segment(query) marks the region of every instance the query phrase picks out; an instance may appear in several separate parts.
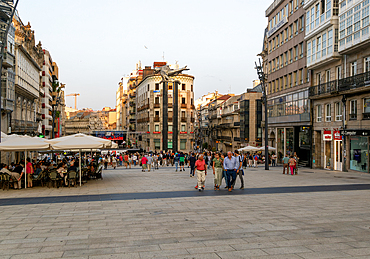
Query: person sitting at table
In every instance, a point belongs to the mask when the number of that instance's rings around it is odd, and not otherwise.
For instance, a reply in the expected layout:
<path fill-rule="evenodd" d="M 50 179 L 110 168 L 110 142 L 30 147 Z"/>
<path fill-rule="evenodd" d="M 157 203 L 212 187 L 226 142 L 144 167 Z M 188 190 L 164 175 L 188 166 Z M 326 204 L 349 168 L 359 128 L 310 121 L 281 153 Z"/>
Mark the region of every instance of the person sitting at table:
<path fill-rule="evenodd" d="M 73 171 L 77 172 L 77 167 L 75 165 L 75 160 L 73 159 L 70 163 L 70 165 L 68 169 L 68 172 Z"/>
<path fill-rule="evenodd" d="M 5 173 L 9 175 L 11 175 L 10 176 L 14 183 L 14 189 L 21 189 L 21 182 L 23 174 L 23 166 L 21 172 L 21 173 L 16 172 L 12 172 L 8 170 L 8 166 L 5 164 L 1 164 L 1 166 L 0 166 L 2 169 L 0 171 L 1 173 Z"/>
<path fill-rule="evenodd" d="M 66 186 L 67 184 L 67 172 L 63 163 L 59 163 L 58 166 L 57 171 L 60 175 L 63 180 L 64 178 L 64 182 Z"/>

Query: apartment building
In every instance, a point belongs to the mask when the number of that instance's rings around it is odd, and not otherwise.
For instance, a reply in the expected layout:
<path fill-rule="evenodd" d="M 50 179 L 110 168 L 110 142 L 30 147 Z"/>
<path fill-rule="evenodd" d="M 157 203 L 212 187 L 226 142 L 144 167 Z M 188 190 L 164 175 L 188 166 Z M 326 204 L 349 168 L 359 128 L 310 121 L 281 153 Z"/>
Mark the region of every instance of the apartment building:
<path fill-rule="evenodd" d="M 263 59 L 264 71 L 268 76 L 267 85 L 269 137 L 268 144 L 277 148 L 278 163 L 281 163 L 285 153 L 292 154 L 296 152 L 300 158 L 301 165 L 310 165 L 310 113 L 308 97 L 308 88 L 309 86 L 306 62 L 306 51 L 305 32 L 306 24 L 305 11 L 303 7 L 305 1 L 299 0 L 275 0 L 265 12 L 265 16 L 268 17 L 268 26 L 265 32 L 264 49 L 260 55 Z"/>
<path fill-rule="evenodd" d="M 163 150 L 163 140 L 162 136 L 163 126 L 163 85 L 161 76 L 153 74 L 153 69 L 148 66 L 142 71 L 145 76 L 141 82 L 137 85 L 136 96 L 136 104 L 137 112 L 136 117 L 137 121 L 138 145 L 152 151 L 156 151 Z M 172 139 L 173 127 L 177 127 L 179 134 L 178 143 L 179 151 L 188 152 L 194 149 L 194 132 L 195 112 L 193 86 L 194 77 L 186 74 L 180 74 L 172 79 L 179 81 L 178 87 L 178 98 L 179 102 L 178 107 L 178 125 L 173 125 L 173 101 L 174 83 L 168 83 L 168 149 L 172 150 L 173 146 Z M 165 65 L 165 64 L 155 62 L 153 67 Z"/>
<path fill-rule="evenodd" d="M 329 30 L 333 30 L 333 54 L 325 66 L 318 67 L 312 74 L 314 81 L 310 89 L 310 97 L 312 101 L 314 114 L 313 118 L 314 132 L 313 141 L 314 167 L 335 170 L 351 170 L 369 173 L 369 154 L 370 118 L 370 59 L 369 16 L 369 0 L 360 1 L 348 0 L 333 3 L 333 12 L 335 24 L 328 27 Z"/>

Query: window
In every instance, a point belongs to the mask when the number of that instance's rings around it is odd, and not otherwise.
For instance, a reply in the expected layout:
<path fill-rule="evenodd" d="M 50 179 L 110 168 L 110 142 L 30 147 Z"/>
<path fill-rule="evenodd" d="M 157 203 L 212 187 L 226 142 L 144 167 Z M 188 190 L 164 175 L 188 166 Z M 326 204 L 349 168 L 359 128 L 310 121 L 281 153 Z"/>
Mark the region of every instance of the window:
<path fill-rule="evenodd" d="M 293 49 L 291 49 L 289 50 L 289 54 L 290 58 L 289 56 L 290 60 L 289 62 L 292 63 L 293 59 Z"/>
<path fill-rule="evenodd" d="M 307 11 L 306 16 L 306 33 L 310 32 L 309 31 L 310 17 L 310 11 Z"/>
<path fill-rule="evenodd" d="M 159 104 L 159 97 L 155 97 L 155 104 Z"/>
<path fill-rule="evenodd" d="M 155 125 L 155 132 L 159 132 L 159 125 Z"/>
<path fill-rule="evenodd" d="M 156 117 L 159 116 L 159 111 L 155 111 L 155 115 Z"/>
<path fill-rule="evenodd" d="M 169 132 L 173 132 L 173 125 L 168 125 L 168 130 Z"/>
<path fill-rule="evenodd" d="M 326 106 L 325 112 L 326 110 L 326 117 L 325 121 L 327 122 L 331 122 L 331 104 L 326 104 L 325 108 Z"/>
<path fill-rule="evenodd" d="M 182 84 L 182 90 L 185 91 L 186 89 L 186 88 L 185 84 Z"/>
<path fill-rule="evenodd" d="M 173 144 L 172 140 L 168 139 L 168 149 L 172 149 L 173 148 Z"/>
<path fill-rule="evenodd" d="M 357 120 L 357 100 L 351 100 L 350 103 L 350 110 L 349 119 L 352 120 Z"/>
<path fill-rule="evenodd" d="M 319 105 L 317 107 L 317 122 L 321 122 L 322 120 L 322 107 L 323 106 Z"/>
<path fill-rule="evenodd" d="M 282 46 L 284 43 L 284 34 L 283 30 L 280 34 L 281 44 Z"/>
<path fill-rule="evenodd" d="M 312 40 L 312 58 L 311 56 L 312 61 L 315 61 L 316 57 L 316 39 Z"/>
<path fill-rule="evenodd" d="M 370 98 L 364 98 L 363 100 L 364 104 L 363 115 L 363 119 L 370 119 Z"/>
<path fill-rule="evenodd" d="M 308 42 L 307 45 L 307 63 L 311 63 L 311 42 Z"/>
<path fill-rule="evenodd" d="M 280 40 L 279 36 L 281 35 L 277 34 L 276 39 L 277 45 L 277 49 L 279 46 Z"/>
<path fill-rule="evenodd" d="M 364 60 L 364 71 L 365 73 L 370 71 L 370 57 L 365 57 Z"/>
<path fill-rule="evenodd" d="M 357 73 L 357 61 L 353 62 L 351 62 L 350 72 L 350 76 L 355 76 Z"/>
<path fill-rule="evenodd" d="M 333 52 L 332 46 L 333 44 L 333 30 L 329 30 L 328 33 L 328 42 L 327 53 L 330 54 Z"/>
<path fill-rule="evenodd" d="M 285 40 L 287 43 L 288 39 L 288 28 L 286 28 L 285 31 Z"/>
<path fill-rule="evenodd" d="M 315 9 L 313 6 L 311 9 L 311 17 L 310 30 L 313 30 L 314 28 L 314 21 Z"/>
<path fill-rule="evenodd" d="M 285 65 L 289 64 L 288 63 L 288 52 L 285 52 Z"/>
<path fill-rule="evenodd" d="M 186 99 L 183 97 L 182 96 L 181 103 L 182 104 L 186 104 Z"/>
<path fill-rule="evenodd" d="M 326 78 L 326 82 L 329 82 L 331 78 L 331 75 L 330 70 L 326 70 L 325 74 Z"/>
<path fill-rule="evenodd" d="M 319 59 L 321 58 L 321 37 L 318 37 L 317 40 L 317 49 L 316 58 Z"/>
<path fill-rule="evenodd" d="M 181 139 L 180 142 L 180 148 L 181 150 L 185 150 L 186 148 L 186 144 L 187 140 L 185 139 Z"/>
<path fill-rule="evenodd" d="M 299 57 L 298 52 L 298 46 L 295 46 L 294 49 L 294 60 L 298 60 L 298 55 Z"/>
<path fill-rule="evenodd" d="M 304 22 L 304 16 L 303 14 L 300 18 L 300 31 L 303 31 L 305 27 Z"/>
<path fill-rule="evenodd" d="M 157 82 L 155 85 L 155 90 L 159 90 L 159 84 Z"/>
<path fill-rule="evenodd" d="M 181 132 L 185 132 L 186 131 L 186 127 L 183 123 L 181 126 Z"/>
<path fill-rule="evenodd" d="M 322 57 L 326 56 L 326 34 L 325 32 L 322 36 Z"/>
<path fill-rule="evenodd" d="M 299 30 L 299 23 L 297 19 L 295 22 L 294 20 L 294 27 L 295 35 L 297 35 Z"/>
<path fill-rule="evenodd" d="M 304 54 L 304 47 L 303 43 L 300 43 L 299 46 L 300 58 L 303 58 Z"/>
<path fill-rule="evenodd" d="M 290 28 L 289 32 L 290 30 L 290 38 L 292 38 L 294 33 L 293 30 L 293 24 L 292 24 L 288 27 Z"/>
<path fill-rule="evenodd" d="M 299 78 L 300 84 L 303 84 L 303 69 L 300 69 L 299 72 Z"/>
<path fill-rule="evenodd" d="M 156 150 L 159 150 L 160 148 L 160 139 L 154 139 L 154 145 Z"/>
<path fill-rule="evenodd" d="M 340 80 L 342 77 L 342 71 L 341 66 L 337 66 L 336 69 L 336 80 Z"/>
<path fill-rule="evenodd" d="M 336 102 L 335 105 L 335 121 L 341 121 L 342 119 L 342 103 L 340 102 Z"/>

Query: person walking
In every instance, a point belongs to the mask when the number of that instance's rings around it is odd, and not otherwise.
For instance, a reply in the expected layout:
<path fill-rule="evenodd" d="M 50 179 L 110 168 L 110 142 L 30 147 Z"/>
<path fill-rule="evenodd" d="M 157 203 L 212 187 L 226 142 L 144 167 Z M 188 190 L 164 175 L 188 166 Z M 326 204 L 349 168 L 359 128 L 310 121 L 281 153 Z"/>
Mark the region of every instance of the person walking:
<path fill-rule="evenodd" d="M 240 189 L 244 189 L 243 169 L 242 166 L 245 158 L 243 154 L 240 155 L 238 150 L 235 150 L 235 156 L 237 159 L 237 163 L 239 164 L 238 171 L 236 176 L 239 176 L 241 182 L 241 186 Z M 236 182 L 236 177 L 235 180 L 232 185 L 233 190 Z"/>
<path fill-rule="evenodd" d="M 112 165 L 113 169 L 116 169 L 117 165 L 117 161 L 115 156 L 113 156 L 112 159 Z"/>
<path fill-rule="evenodd" d="M 33 166 L 31 162 L 31 160 L 28 156 L 26 166 L 27 182 L 27 186 L 28 188 L 32 188 L 33 187 L 32 182 L 33 178 L 32 176 L 34 172 Z"/>
<path fill-rule="evenodd" d="M 295 159 L 296 163 L 295 162 L 294 172 L 296 176 L 298 173 L 298 168 L 299 158 L 296 153 L 295 151 L 293 157 Z"/>
<path fill-rule="evenodd" d="M 185 171 L 184 167 L 185 161 L 185 156 L 183 152 L 181 152 L 180 155 L 179 159 L 180 163 L 180 171 Z"/>
<path fill-rule="evenodd" d="M 207 171 L 207 167 L 205 162 L 203 158 L 203 155 L 201 154 L 195 164 L 195 167 L 197 171 L 197 175 L 198 189 L 200 193 L 205 187 L 205 182 Z"/>
<path fill-rule="evenodd" d="M 177 173 L 178 169 L 180 159 L 178 153 L 175 153 L 174 158 L 174 162 L 176 170 Z"/>
<path fill-rule="evenodd" d="M 228 191 L 231 192 L 232 190 L 232 182 L 234 182 L 236 178 L 236 174 L 240 171 L 238 169 L 240 164 L 238 163 L 237 159 L 233 156 L 232 155 L 231 151 L 229 151 L 223 162 L 223 166 L 226 171 L 227 179 L 227 183 Z"/>
<path fill-rule="evenodd" d="M 296 165 L 296 161 L 292 155 L 289 160 L 289 166 L 291 171 L 291 175 L 294 175 L 294 169 Z"/>
<path fill-rule="evenodd" d="M 124 162 L 127 170 L 128 166 L 128 163 L 129 157 L 127 153 L 125 153 L 124 158 Z"/>
<path fill-rule="evenodd" d="M 194 177 L 195 165 L 197 159 L 195 157 L 194 153 L 191 153 L 191 157 L 189 159 L 190 173 L 190 177 Z"/>
<path fill-rule="evenodd" d="M 254 167 L 257 168 L 258 168 L 258 161 L 259 157 L 257 153 L 255 154 L 253 160 L 254 158 Z"/>
<path fill-rule="evenodd" d="M 289 158 L 287 153 L 283 159 L 283 174 L 285 174 L 285 168 L 286 170 L 287 176 L 289 173 Z"/>
<path fill-rule="evenodd" d="M 147 168 L 147 164 L 148 160 L 144 154 L 143 157 L 141 159 L 142 168 L 142 172 L 145 172 L 146 168 Z"/>
<path fill-rule="evenodd" d="M 216 152 L 215 157 L 212 162 L 213 173 L 214 175 L 214 190 L 219 190 L 219 188 L 222 182 L 223 165 L 223 161 L 222 159 L 218 153 L 217 154 Z"/>
<path fill-rule="evenodd" d="M 273 151 L 272 158 L 272 166 L 275 167 L 276 167 L 276 161 L 277 157 L 275 153 Z"/>
<path fill-rule="evenodd" d="M 151 170 L 152 165 L 153 161 L 152 155 L 151 154 L 147 156 L 147 161 L 148 159 L 147 164 L 148 172 L 152 171 Z"/>

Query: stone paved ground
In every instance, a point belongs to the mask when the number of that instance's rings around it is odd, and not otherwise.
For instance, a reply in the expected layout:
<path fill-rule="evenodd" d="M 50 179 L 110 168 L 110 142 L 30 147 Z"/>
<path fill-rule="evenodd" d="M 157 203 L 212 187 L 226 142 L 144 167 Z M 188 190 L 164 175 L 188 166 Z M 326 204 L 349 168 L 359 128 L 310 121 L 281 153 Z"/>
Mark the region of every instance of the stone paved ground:
<path fill-rule="evenodd" d="M 160 258 L 316 258 L 370 258 L 370 190 L 345 190 L 347 186 L 355 184 L 370 184 L 370 175 L 357 173 L 349 173 L 304 169 L 300 169 L 300 174 L 296 176 L 281 175 L 281 168 L 272 168 L 269 172 L 262 168 L 247 170 L 245 177 L 247 189 L 227 193 L 224 189 L 219 192 L 226 195 L 214 195 L 212 174 L 207 176 L 207 188 L 203 194 L 194 190 L 196 178 L 190 178 L 188 172 L 176 172 L 171 168 L 160 169 L 159 171 L 142 173 L 138 167 L 130 170 L 122 169 L 104 171 L 104 181 L 94 180 L 79 188 L 56 188 L 36 187 L 31 189 L 0 191 L 0 258 Z M 78 195 L 104 195 L 119 193 L 137 195 L 138 199 L 132 199 L 100 200 L 81 202 L 77 200 Z M 50 196 L 69 196 L 71 202 L 50 203 L 36 202 L 37 198 Z M 299 192 L 301 186 L 327 186 L 334 185 L 336 190 L 313 192 Z M 143 197 L 143 193 L 151 194 L 165 191 L 168 197 L 157 198 Z M 27 205 L 4 205 L 34 196 Z M 273 192 L 266 194 L 253 194 L 253 190 L 273 187 Z M 178 194 L 176 198 L 171 197 L 174 192 Z M 297 187 L 289 190 L 285 187 Z"/>

